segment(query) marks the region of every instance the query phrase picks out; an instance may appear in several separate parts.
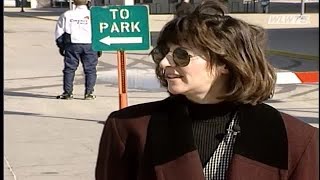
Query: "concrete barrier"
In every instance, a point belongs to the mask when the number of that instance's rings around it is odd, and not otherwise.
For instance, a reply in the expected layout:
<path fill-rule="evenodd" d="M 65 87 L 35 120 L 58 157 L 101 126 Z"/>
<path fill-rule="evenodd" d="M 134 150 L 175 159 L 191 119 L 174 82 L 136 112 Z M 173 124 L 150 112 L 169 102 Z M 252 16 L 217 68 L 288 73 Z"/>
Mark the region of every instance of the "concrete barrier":
<path fill-rule="evenodd" d="M 158 80 L 155 75 L 154 69 L 136 69 L 132 68 L 126 70 L 127 76 L 127 84 L 128 88 L 139 89 L 149 89 L 158 90 L 162 89 L 160 85 Z M 285 84 L 313 84 L 319 82 L 319 71 L 305 72 L 294 72 L 287 71 L 283 72 L 276 72 L 277 78 L 276 85 Z M 101 83 L 112 84 L 118 84 L 118 69 L 111 69 L 107 71 L 99 71 L 97 74 L 97 81 Z"/>

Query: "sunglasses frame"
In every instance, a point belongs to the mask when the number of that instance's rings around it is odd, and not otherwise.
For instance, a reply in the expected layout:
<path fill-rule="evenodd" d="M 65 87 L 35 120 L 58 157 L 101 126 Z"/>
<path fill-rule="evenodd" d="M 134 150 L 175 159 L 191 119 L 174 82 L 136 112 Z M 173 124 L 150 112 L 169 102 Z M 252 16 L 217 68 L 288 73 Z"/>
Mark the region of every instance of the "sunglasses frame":
<path fill-rule="evenodd" d="M 171 55 L 174 62 L 176 66 L 183 67 L 187 66 L 190 62 L 190 61 L 193 56 L 189 54 L 186 50 L 180 47 L 177 48 L 173 50 L 172 55 Z M 158 64 L 159 63 L 170 53 L 169 48 L 164 48 L 156 47 L 151 53 L 153 61 Z M 178 53 L 178 51 L 182 52 L 183 53 Z M 159 52 L 154 52 L 157 51 Z M 180 58 L 179 56 L 180 54 Z M 181 56 L 182 55 L 184 56 Z"/>

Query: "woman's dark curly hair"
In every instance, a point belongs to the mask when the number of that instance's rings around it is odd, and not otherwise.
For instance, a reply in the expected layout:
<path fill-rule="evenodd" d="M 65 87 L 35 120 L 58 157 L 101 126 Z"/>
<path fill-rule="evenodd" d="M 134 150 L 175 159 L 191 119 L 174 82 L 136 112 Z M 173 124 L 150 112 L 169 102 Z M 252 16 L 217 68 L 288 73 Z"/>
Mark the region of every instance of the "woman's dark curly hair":
<path fill-rule="evenodd" d="M 174 44 L 178 45 L 185 44 L 195 49 L 200 50 L 209 62 L 209 68 L 219 65 L 225 64 L 229 71 L 228 92 L 219 98 L 229 101 L 248 104 L 255 104 L 263 102 L 273 96 L 276 80 L 276 75 L 273 68 L 266 59 L 265 55 L 266 33 L 261 27 L 249 24 L 241 20 L 233 18 L 225 14 L 224 5 L 218 1 L 206 0 L 201 3 L 192 13 L 185 16 L 176 18 L 167 23 L 161 31 L 155 47 L 149 54 L 160 53 L 165 57 L 169 50 L 167 44 Z M 157 62 L 156 64 L 156 74 L 162 86 L 167 87 L 167 83 L 164 77 L 163 71 Z"/>

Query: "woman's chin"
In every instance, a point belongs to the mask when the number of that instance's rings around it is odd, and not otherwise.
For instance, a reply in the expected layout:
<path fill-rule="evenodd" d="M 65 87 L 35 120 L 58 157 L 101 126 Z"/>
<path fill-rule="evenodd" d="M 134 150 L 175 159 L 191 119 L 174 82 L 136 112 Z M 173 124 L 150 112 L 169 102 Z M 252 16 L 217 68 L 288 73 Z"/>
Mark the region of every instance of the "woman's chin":
<path fill-rule="evenodd" d="M 180 87 L 172 86 L 169 85 L 168 87 L 168 91 L 172 94 L 176 95 L 177 94 L 184 94 L 185 91 Z"/>

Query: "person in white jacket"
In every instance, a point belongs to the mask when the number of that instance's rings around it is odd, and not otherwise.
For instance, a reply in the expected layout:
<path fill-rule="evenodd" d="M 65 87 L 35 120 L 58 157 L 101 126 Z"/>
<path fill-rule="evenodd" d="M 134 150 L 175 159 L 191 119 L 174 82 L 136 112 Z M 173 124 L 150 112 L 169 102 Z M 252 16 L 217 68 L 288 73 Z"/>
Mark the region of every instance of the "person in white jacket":
<path fill-rule="evenodd" d="M 97 76 L 96 72 L 96 68 L 98 61 L 98 57 L 101 57 L 101 52 L 97 52 L 92 49 L 92 45 L 91 38 L 92 34 L 91 29 L 91 23 L 90 12 L 87 6 L 88 0 L 74 0 L 75 8 L 74 10 L 69 10 L 63 13 L 59 18 L 56 25 L 55 34 L 56 43 L 59 49 L 59 53 L 64 57 L 63 82 L 63 89 L 64 91 L 61 95 L 57 96 L 57 99 L 73 99 L 73 83 L 75 75 L 76 70 L 79 65 L 80 60 L 84 68 L 85 78 L 85 88 L 84 99 L 86 100 L 95 99 L 96 96 L 93 94 Z"/>

